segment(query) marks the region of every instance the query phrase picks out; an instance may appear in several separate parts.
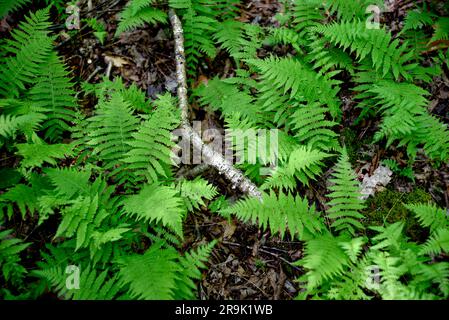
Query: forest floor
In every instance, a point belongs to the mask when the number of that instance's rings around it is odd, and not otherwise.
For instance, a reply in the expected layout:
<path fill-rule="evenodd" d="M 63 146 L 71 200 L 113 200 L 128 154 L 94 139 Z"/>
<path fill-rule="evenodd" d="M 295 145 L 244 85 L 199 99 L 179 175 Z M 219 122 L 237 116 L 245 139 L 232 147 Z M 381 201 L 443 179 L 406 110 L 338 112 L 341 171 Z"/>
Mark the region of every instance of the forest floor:
<path fill-rule="evenodd" d="M 270 236 L 269 232 L 262 232 L 256 227 L 233 220 L 229 221 L 205 209 L 190 215 L 185 224 L 185 249 L 213 239 L 222 239 L 214 249 L 209 265 L 199 286 L 199 298 L 204 299 L 292 299 L 297 295 L 298 285 L 296 281 L 303 271 L 292 263 L 302 257 L 301 243 Z M 154 99 L 157 94 L 169 91 L 176 95 L 174 41 L 170 25 L 152 26 L 126 33 L 117 38 L 113 36 L 117 27 L 117 15 L 127 2 L 122 0 L 106 1 L 93 1 L 94 6 L 88 15 L 106 23 L 107 37 L 102 45 L 91 29 L 82 23 L 82 28 L 71 37 L 67 35 L 63 21 L 54 28 L 59 33 L 57 48 L 65 57 L 65 61 L 73 75 L 75 84 L 83 82 L 98 83 L 107 74 L 108 64 L 112 63 L 110 78 L 120 75 L 127 84 L 133 83 L 147 92 L 148 97 Z M 415 181 L 395 174 L 387 189 L 368 201 L 367 217 L 376 223 L 376 214 L 372 209 L 391 211 L 391 219 L 409 219 L 398 199 L 415 197 L 420 200 L 433 200 L 442 207 L 449 208 L 449 165 L 442 165 L 438 170 L 432 167 L 425 157 L 419 157 L 414 165 Z M 341 90 L 344 116 L 340 128 L 342 141 L 348 147 L 353 166 L 361 180 L 366 173 L 372 174 L 379 165 L 379 160 L 386 157 L 393 158 L 399 163 L 405 163 L 403 151 L 390 148 L 387 152 L 382 146 L 368 144 L 378 126 L 375 121 L 354 123 L 358 115 L 353 108 L 352 92 Z M 273 17 L 283 9 L 278 1 L 254 0 L 242 2 L 240 21 L 269 26 L 277 23 Z M 235 67 L 227 54 L 222 52 L 213 60 L 205 59 L 200 65 L 192 82 L 194 86 L 214 77 L 229 77 L 233 75 Z M 439 115 L 442 120 L 449 124 L 449 70 L 441 77 L 436 77 L 428 89 L 432 95 L 429 99 L 432 113 Z M 207 169 L 201 175 L 216 186 L 221 194 L 229 198 L 238 198 L 242 195 L 230 187 L 226 180 L 213 169 Z M 319 180 L 312 183 L 305 193 L 319 207 L 323 208 L 326 194 L 326 178 L 331 172 L 331 168 Z M 41 230 L 32 222 L 16 229 L 37 243 L 49 242 L 55 230 Z M 393 32 L 398 31 L 409 1 L 396 1 L 395 11 L 383 15 L 384 21 Z M 203 122 L 204 129 L 210 126 L 223 127 L 218 115 L 208 114 L 192 101 L 193 114 L 190 118 Z M 21 12 L 12 15 L 0 27 L 0 33 L 7 32 L 20 20 Z M 92 96 L 79 95 L 80 104 L 87 110 L 92 110 L 96 103 Z M 287 46 L 276 49 L 287 55 L 293 49 Z M 407 231 L 410 237 L 421 238 L 413 233 L 413 222 Z M 268 54 L 262 50 L 258 53 L 262 57 Z M 181 167 L 183 171 L 190 169 Z"/>

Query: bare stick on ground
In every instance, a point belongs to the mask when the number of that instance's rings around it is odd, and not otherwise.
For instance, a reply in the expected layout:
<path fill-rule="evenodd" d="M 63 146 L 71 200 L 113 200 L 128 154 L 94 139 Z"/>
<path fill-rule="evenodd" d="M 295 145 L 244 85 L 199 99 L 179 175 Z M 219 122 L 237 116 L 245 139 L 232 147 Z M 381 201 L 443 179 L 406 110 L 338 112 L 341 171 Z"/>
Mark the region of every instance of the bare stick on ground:
<path fill-rule="evenodd" d="M 185 65 L 186 63 L 184 51 L 184 41 L 182 25 L 179 19 L 173 10 L 169 10 L 169 15 L 173 30 L 175 42 L 176 75 L 178 84 L 177 92 L 179 103 L 179 107 L 181 111 L 182 125 L 181 129 L 183 138 L 192 143 L 195 149 L 202 151 L 202 157 L 205 163 L 215 168 L 229 180 L 233 187 L 237 187 L 245 194 L 261 199 L 261 194 L 256 185 L 251 182 L 241 171 L 235 168 L 231 162 L 227 160 L 220 154 L 215 152 L 213 148 L 203 142 L 200 136 L 190 125 L 188 117 L 188 108 L 187 87 Z"/>

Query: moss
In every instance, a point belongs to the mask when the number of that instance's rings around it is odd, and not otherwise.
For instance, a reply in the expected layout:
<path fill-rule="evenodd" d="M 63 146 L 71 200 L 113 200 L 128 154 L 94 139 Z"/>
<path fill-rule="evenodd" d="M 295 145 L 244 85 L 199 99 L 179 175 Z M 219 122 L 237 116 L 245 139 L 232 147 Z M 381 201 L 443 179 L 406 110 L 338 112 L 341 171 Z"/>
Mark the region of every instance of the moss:
<path fill-rule="evenodd" d="M 427 237 L 428 231 L 420 226 L 413 213 L 408 210 L 404 205 L 410 203 L 428 203 L 431 199 L 431 195 L 422 189 L 418 188 L 409 193 L 403 193 L 388 189 L 378 193 L 373 197 L 368 199 L 366 203 L 367 207 L 363 213 L 366 218 L 366 226 L 375 226 L 394 223 L 398 221 L 403 221 L 405 224 L 405 234 L 414 241 L 423 242 Z"/>
<path fill-rule="evenodd" d="M 341 137 L 342 141 L 346 148 L 350 162 L 353 164 L 357 163 L 356 162 L 360 157 L 360 150 L 363 145 L 365 141 L 363 140 L 359 140 L 357 133 L 353 130 L 347 127 L 343 129 L 341 133 Z"/>

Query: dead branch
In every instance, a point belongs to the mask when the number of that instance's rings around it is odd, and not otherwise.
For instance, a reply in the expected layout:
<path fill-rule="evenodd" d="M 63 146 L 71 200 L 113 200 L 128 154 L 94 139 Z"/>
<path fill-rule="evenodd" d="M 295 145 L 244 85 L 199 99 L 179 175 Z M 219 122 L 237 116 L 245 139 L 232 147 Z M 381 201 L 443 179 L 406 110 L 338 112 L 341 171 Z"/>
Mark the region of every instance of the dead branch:
<path fill-rule="evenodd" d="M 200 136 L 191 126 L 188 119 L 188 108 L 187 87 L 185 65 L 186 63 L 184 49 L 184 41 L 182 25 L 179 19 L 173 10 L 169 10 L 169 15 L 173 30 L 175 42 L 176 75 L 178 84 L 177 92 L 181 113 L 182 125 L 181 130 L 183 139 L 191 142 L 194 148 L 202 152 L 202 156 L 205 163 L 215 168 L 229 180 L 234 188 L 239 188 L 242 192 L 254 197 L 261 199 L 261 194 L 256 185 L 251 182 L 241 171 L 235 168 L 231 162 L 227 160 L 220 154 L 214 151 L 213 148 L 203 142 Z"/>

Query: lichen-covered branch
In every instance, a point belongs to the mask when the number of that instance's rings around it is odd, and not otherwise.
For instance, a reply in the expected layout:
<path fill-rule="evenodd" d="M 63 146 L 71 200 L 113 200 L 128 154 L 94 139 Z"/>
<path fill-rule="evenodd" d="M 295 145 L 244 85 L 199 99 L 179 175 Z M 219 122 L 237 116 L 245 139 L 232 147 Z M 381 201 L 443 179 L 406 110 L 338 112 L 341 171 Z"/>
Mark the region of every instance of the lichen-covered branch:
<path fill-rule="evenodd" d="M 178 17 L 172 9 L 169 12 L 170 21 L 172 25 L 175 43 L 175 50 L 176 72 L 176 76 L 178 84 L 177 93 L 179 101 L 179 106 L 181 110 L 181 118 L 183 124 L 188 124 L 188 111 L 187 88 L 185 63 L 186 63 L 184 48 L 184 41 L 182 25 Z"/>
<path fill-rule="evenodd" d="M 181 129 L 183 138 L 191 142 L 194 148 L 202 152 L 202 158 L 205 163 L 215 168 L 228 179 L 234 188 L 238 188 L 247 195 L 259 198 L 261 199 L 261 193 L 256 185 L 251 182 L 242 172 L 234 167 L 231 162 L 225 159 L 222 154 L 215 152 L 213 148 L 203 142 L 200 136 L 191 126 L 188 119 L 188 110 L 187 87 L 185 66 L 184 41 L 182 25 L 179 19 L 173 10 L 169 10 L 169 15 L 173 30 L 175 42 L 176 73 L 178 85 L 177 91 L 179 103 L 179 107 L 181 110 L 182 125 Z"/>

